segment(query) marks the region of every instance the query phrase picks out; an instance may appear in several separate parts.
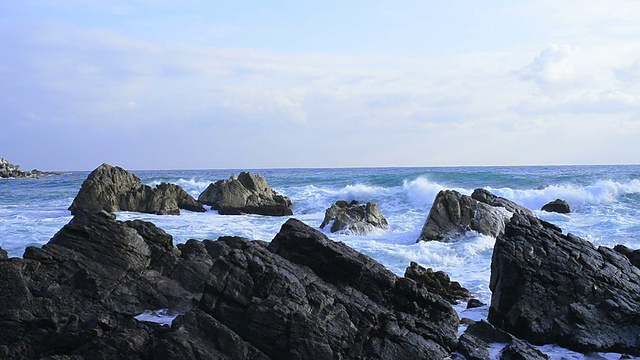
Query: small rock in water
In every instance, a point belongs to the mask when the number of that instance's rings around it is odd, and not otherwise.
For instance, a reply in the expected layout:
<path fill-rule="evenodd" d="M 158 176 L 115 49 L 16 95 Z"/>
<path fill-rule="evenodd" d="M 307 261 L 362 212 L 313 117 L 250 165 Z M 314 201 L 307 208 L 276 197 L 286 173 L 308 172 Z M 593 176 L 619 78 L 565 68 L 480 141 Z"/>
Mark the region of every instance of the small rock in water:
<path fill-rule="evenodd" d="M 376 203 L 368 201 L 365 205 L 361 205 L 355 200 L 349 203 L 343 200 L 339 200 L 326 210 L 324 219 L 319 228 L 323 228 L 332 222 L 330 232 L 346 231 L 360 235 L 369 233 L 376 228 L 383 229 L 388 228 L 388 223 Z"/>

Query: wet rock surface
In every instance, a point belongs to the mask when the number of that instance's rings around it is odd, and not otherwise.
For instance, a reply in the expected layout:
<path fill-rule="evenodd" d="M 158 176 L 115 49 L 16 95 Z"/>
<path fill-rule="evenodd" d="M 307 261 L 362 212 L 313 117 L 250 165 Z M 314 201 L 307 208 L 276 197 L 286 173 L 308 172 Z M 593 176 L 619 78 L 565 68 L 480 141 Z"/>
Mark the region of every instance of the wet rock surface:
<path fill-rule="evenodd" d="M 273 216 L 285 216 L 294 214 L 290 208 L 292 202 L 289 198 L 278 193 L 270 187 L 262 176 L 253 174 L 246 172 L 242 172 L 237 176 L 233 176 L 227 180 L 220 180 L 209 185 L 198 197 L 198 202 L 211 206 L 212 210 L 217 210 L 220 214 L 227 215 L 254 214 Z"/>
<path fill-rule="evenodd" d="M 527 360 L 548 359 L 548 356 L 542 353 L 525 342 L 514 337 L 506 332 L 496 328 L 486 321 L 477 321 L 470 324 L 460 338 L 458 345 L 457 351 L 461 354 L 468 360 L 491 360 L 498 359 L 503 360 L 520 359 Z M 491 349 L 496 346 L 502 346 L 498 354 L 492 354 Z"/>
<path fill-rule="evenodd" d="M 479 201 L 469 196 L 461 194 L 454 190 L 443 190 L 437 194 L 426 221 L 421 231 L 418 241 L 430 241 L 434 240 L 445 241 L 454 241 L 461 235 L 470 230 L 473 230 L 485 235 L 496 236 L 503 233 L 505 224 L 512 214 L 501 207 L 495 207 Z"/>
<path fill-rule="evenodd" d="M 457 316 L 447 301 L 407 278 L 398 277 L 372 259 L 340 243 L 332 241 L 318 231 L 294 219 L 288 220 L 270 244 L 236 237 L 223 237 L 215 241 L 189 241 L 174 248 L 170 235 L 148 222 L 138 220 L 122 222 L 103 210 L 97 213 L 80 212 L 42 248 L 28 247 L 22 259 L 0 259 L 0 351 L 5 358 L 96 359 L 149 359 L 153 358 L 182 359 L 224 358 L 235 359 L 325 359 L 333 358 L 440 359 L 447 357 L 456 346 Z M 175 319 L 171 327 L 138 321 L 132 318 L 144 310 L 163 308 L 185 313 Z"/>
<path fill-rule="evenodd" d="M 535 216 L 531 210 L 519 205 L 512 201 L 503 197 L 496 196 L 487 190 L 479 188 L 481 189 L 475 189 L 472 194 L 471 197 L 476 200 L 491 206 L 494 207 L 501 207 L 512 213 L 531 216 Z"/>
<path fill-rule="evenodd" d="M 640 331 L 640 270 L 630 262 L 628 258 L 619 252 L 602 246 L 597 248 L 590 243 L 571 234 L 564 234 L 554 225 L 529 216 L 514 215 L 506 227 L 504 235 L 497 238 L 492 259 L 490 287 L 492 291 L 489 321 L 496 326 L 520 338 L 536 344 L 554 343 L 579 352 L 614 352 L 640 355 L 640 341 L 637 335 Z"/>
<path fill-rule="evenodd" d="M 441 296 L 453 304 L 459 303 L 458 301 L 470 298 L 471 296 L 470 292 L 455 281 L 451 281 L 448 275 L 442 271 L 435 271 L 430 268 L 425 268 L 414 262 L 411 262 L 409 267 L 405 271 L 404 277 L 415 280 L 418 284 L 427 288 L 429 292 L 437 294 Z"/>
<path fill-rule="evenodd" d="M 383 229 L 388 228 L 388 223 L 381 211 L 376 203 L 371 202 L 361 205 L 356 201 L 348 202 L 340 200 L 326 210 L 324 219 L 319 228 L 324 228 L 331 223 L 330 232 L 345 231 L 362 235 L 370 233 L 376 228 Z"/>
<path fill-rule="evenodd" d="M 154 188 L 143 184 L 137 176 L 121 168 L 107 164 L 103 164 L 91 172 L 87 177 L 69 209 L 73 215 L 80 211 L 96 212 L 102 210 L 110 212 L 121 211 L 128 211 L 166 215 L 180 215 L 180 209 L 199 212 L 204 212 L 205 208 L 183 189 L 177 185 L 165 183 L 160 184 Z"/>
<path fill-rule="evenodd" d="M 561 213 L 570 213 L 571 211 L 569 204 L 564 200 L 558 199 L 555 200 L 550 202 L 544 205 L 541 209 L 543 211 Z"/>

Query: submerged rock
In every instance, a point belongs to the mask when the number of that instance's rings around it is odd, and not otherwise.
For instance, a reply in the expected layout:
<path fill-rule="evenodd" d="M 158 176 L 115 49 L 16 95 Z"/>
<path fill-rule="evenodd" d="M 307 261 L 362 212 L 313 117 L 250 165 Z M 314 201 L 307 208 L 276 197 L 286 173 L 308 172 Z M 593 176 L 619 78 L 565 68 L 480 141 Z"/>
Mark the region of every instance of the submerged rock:
<path fill-rule="evenodd" d="M 550 202 L 544 205 L 541 209 L 543 211 L 561 213 L 569 213 L 571 212 L 569 204 L 565 201 L 560 199 L 556 199 L 556 200 Z"/>
<path fill-rule="evenodd" d="M 331 223 L 330 232 L 346 231 L 360 235 L 369 233 L 376 228 L 384 229 L 388 227 L 388 222 L 380 210 L 377 204 L 373 202 L 368 202 L 364 205 L 360 205 L 356 200 L 349 203 L 340 199 L 328 209 L 326 210 L 324 219 L 319 228 L 323 228 Z"/>
<path fill-rule="evenodd" d="M 425 268 L 412 261 L 409 267 L 407 267 L 404 276 L 414 280 L 419 284 L 427 288 L 431 292 L 440 295 L 454 305 L 460 300 L 467 299 L 471 297 L 470 291 L 463 287 L 457 281 L 451 281 L 448 275 L 442 271 L 434 271 L 430 268 Z"/>
<path fill-rule="evenodd" d="M 490 287 L 492 291 L 489 321 L 498 327 L 534 344 L 558 344 L 578 352 L 616 352 L 640 355 L 640 270 L 631 264 L 628 258 L 616 251 L 602 246 L 597 248 L 590 243 L 570 234 L 564 235 L 557 226 L 530 216 L 516 215 L 507 224 L 504 235 L 497 238 L 492 258 Z"/>
<path fill-rule="evenodd" d="M 458 352 L 464 356 L 468 360 L 490 360 L 499 359 L 503 360 L 518 359 L 537 360 L 548 359 L 548 356 L 524 342 L 484 321 L 477 321 L 469 325 L 459 340 L 458 348 Z M 503 344 L 503 347 L 498 354 L 491 354 L 491 350 L 492 346 L 500 345 Z"/>
<path fill-rule="evenodd" d="M 165 183 L 160 184 L 154 188 L 143 184 L 137 176 L 119 167 L 115 167 L 108 164 L 103 164 L 91 172 L 87 177 L 69 209 L 73 215 L 82 210 L 83 211 L 96 212 L 102 210 L 110 212 L 121 211 L 131 211 L 164 215 L 168 214 L 175 215 L 180 214 L 180 209 L 201 212 L 205 211 L 204 207 L 183 189 L 177 185 Z"/>
<path fill-rule="evenodd" d="M 473 230 L 485 235 L 496 236 L 504 232 L 504 225 L 512 214 L 499 207 L 494 207 L 476 200 L 469 196 L 461 194 L 454 190 L 443 190 L 438 193 L 435 199 L 426 221 L 423 227 L 418 241 L 445 240 L 452 240 L 469 230 Z"/>
<path fill-rule="evenodd" d="M 256 214 L 260 215 L 279 216 L 285 216 L 293 214 L 290 208 L 292 203 L 289 198 L 278 193 L 270 187 L 262 176 L 253 174 L 246 172 L 242 172 L 237 176 L 233 176 L 228 180 L 220 180 L 209 185 L 198 197 L 198 202 L 209 206 L 213 209 L 224 215 Z"/>

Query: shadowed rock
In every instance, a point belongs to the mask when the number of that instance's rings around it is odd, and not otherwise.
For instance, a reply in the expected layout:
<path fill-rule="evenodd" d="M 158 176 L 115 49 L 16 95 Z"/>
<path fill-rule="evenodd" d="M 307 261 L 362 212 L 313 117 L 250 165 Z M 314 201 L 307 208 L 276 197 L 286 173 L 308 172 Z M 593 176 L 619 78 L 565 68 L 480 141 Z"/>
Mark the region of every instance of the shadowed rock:
<path fill-rule="evenodd" d="M 437 240 L 452 241 L 469 230 L 473 230 L 485 235 L 493 236 L 497 236 L 503 232 L 505 223 L 512 214 L 499 207 L 494 207 L 478 201 L 466 195 L 463 195 L 454 190 L 443 190 L 438 193 L 435 199 L 426 221 L 423 227 L 418 241 L 426 241 Z"/>
<path fill-rule="evenodd" d="M 494 207 L 500 207 L 504 208 L 511 213 L 517 213 L 522 215 L 535 216 L 531 210 L 519 205 L 512 201 L 502 197 L 497 196 L 485 189 L 479 188 L 480 189 L 475 189 L 471 196 L 472 198 L 476 200 Z"/>
<path fill-rule="evenodd" d="M 388 227 L 388 223 L 376 203 L 368 202 L 364 205 L 359 205 L 357 201 L 348 202 L 341 200 L 333 204 L 330 208 L 326 210 L 324 219 L 319 228 L 323 228 L 331 223 L 330 232 L 345 231 L 361 235 L 369 233 L 376 228 L 384 229 Z"/>
<path fill-rule="evenodd" d="M 135 175 L 119 167 L 115 167 L 108 164 L 103 164 L 90 173 L 83 183 L 81 188 L 69 209 L 73 215 L 80 210 L 92 212 L 103 210 L 110 212 L 121 211 L 131 211 L 164 215 L 165 214 L 178 215 L 181 209 L 199 212 L 204 212 L 205 208 L 183 189 L 177 185 L 165 183 L 160 184 L 154 188 L 142 184 L 140 179 Z"/>
<path fill-rule="evenodd" d="M 459 340 L 458 348 L 458 352 L 464 356 L 468 360 L 491 360 L 498 359 L 502 360 L 521 359 L 532 360 L 541 359 L 549 359 L 546 355 L 522 341 L 484 321 L 478 321 L 469 325 Z M 490 351 L 494 344 L 505 344 L 498 354 L 493 356 Z"/>
<path fill-rule="evenodd" d="M 468 290 L 455 281 L 451 281 L 448 275 L 442 271 L 434 271 L 430 268 L 425 268 L 412 261 L 409 267 L 407 267 L 404 276 L 414 280 L 419 284 L 427 288 L 431 292 L 440 295 L 451 303 L 456 304 L 459 300 L 468 299 L 471 295 Z"/>
<path fill-rule="evenodd" d="M 557 226 L 535 218 L 516 214 L 507 225 L 504 234 L 497 239 L 492 258 L 490 287 L 492 291 L 489 321 L 500 328 L 535 344 L 555 343 L 578 352 L 616 352 L 640 355 L 640 341 L 637 335 L 640 331 L 640 270 L 631 264 L 628 258 L 616 251 L 602 246 L 597 248 L 590 243 L 570 234 L 564 235 Z"/>
<path fill-rule="evenodd" d="M 4 259 L 8 259 L 8 254 L 4 249 L 0 248 L 0 260 Z"/>
<path fill-rule="evenodd" d="M 544 205 L 541 209 L 543 211 L 561 213 L 569 213 L 571 212 L 569 204 L 565 201 L 560 199 L 557 199 Z"/>
<path fill-rule="evenodd" d="M 293 214 L 290 208 L 292 202 L 289 198 L 279 194 L 269 186 L 263 177 L 246 172 L 242 172 L 237 176 L 233 176 L 228 180 L 220 180 L 211 184 L 202 192 L 198 198 L 198 202 L 206 205 L 210 205 L 212 209 L 217 210 L 220 214 L 227 215 L 254 214 L 274 216 L 284 216 Z"/>

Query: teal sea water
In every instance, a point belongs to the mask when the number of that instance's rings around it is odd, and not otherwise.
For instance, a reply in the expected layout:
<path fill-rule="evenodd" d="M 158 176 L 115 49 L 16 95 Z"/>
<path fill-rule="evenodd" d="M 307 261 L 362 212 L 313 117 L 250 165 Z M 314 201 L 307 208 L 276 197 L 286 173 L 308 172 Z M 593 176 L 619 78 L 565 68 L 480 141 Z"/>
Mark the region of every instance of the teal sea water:
<path fill-rule="evenodd" d="M 483 302 L 488 303 L 491 295 L 488 286 L 494 238 L 471 233 L 454 243 L 416 242 L 436 194 L 443 189 L 454 189 L 469 196 L 475 188 L 485 188 L 497 195 L 505 197 L 535 211 L 538 216 L 597 245 L 613 246 L 620 243 L 635 249 L 640 248 L 640 165 L 621 166 L 472 167 L 414 168 L 281 169 L 244 170 L 262 174 L 273 188 L 293 199 L 293 216 L 318 229 L 323 219 L 325 209 L 338 200 L 376 201 L 390 223 L 390 228 L 365 236 L 327 233 L 331 239 L 342 241 L 377 260 L 399 275 L 403 274 L 410 261 L 415 261 L 424 266 L 446 271 L 452 279 L 458 281 Z M 26 246 L 45 244 L 71 217 L 68 208 L 89 172 L 70 172 L 57 176 L 50 176 L 37 179 L 0 179 L 0 246 L 12 256 L 21 257 Z M 235 216 L 222 216 L 213 211 L 198 213 L 183 211 L 180 216 L 162 216 L 123 212 L 117 214 L 119 219 L 143 219 L 153 222 L 173 236 L 176 244 L 190 239 L 215 239 L 225 234 L 270 241 L 287 218 L 251 215 Z M 211 182 L 237 174 L 241 170 L 196 170 L 134 171 L 144 183 L 152 186 L 164 182 L 177 183 L 196 198 Z M 564 215 L 539 211 L 542 205 L 557 198 L 565 199 L 574 212 Z M 546 352 L 560 351 L 564 358 L 583 358 L 579 355 L 547 347 Z M 486 308 L 468 314 L 461 308 L 461 316 L 481 317 Z"/>

